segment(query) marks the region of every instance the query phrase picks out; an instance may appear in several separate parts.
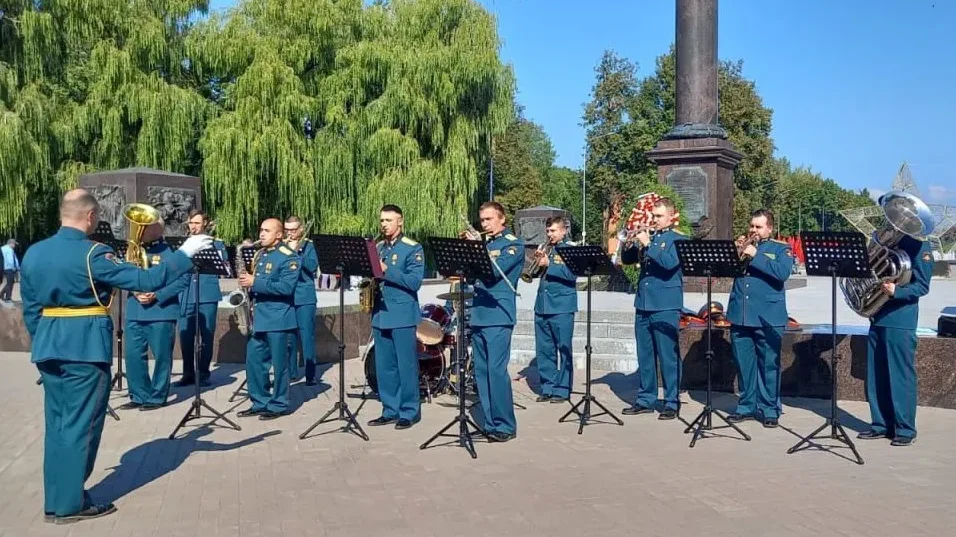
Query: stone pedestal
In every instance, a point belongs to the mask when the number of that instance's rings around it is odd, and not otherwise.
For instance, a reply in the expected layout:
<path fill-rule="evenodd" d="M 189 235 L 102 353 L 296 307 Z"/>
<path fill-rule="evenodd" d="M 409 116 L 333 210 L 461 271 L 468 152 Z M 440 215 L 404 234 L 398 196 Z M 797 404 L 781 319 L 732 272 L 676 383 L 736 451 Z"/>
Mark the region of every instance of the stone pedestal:
<path fill-rule="evenodd" d="M 684 139 L 666 139 L 659 142 L 655 149 L 646 154 L 647 158 L 658 165 L 658 181 L 671 186 L 684 202 L 683 214 L 693 225 L 706 216 L 707 222 L 700 228 L 700 234 L 706 239 L 733 239 L 733 228 L 734 170 L 744 156 L 734 148 L 733 144 L 721 138 L 688 138 Z"/>
<path fill-rule="evenodd" d="M 523 209 L 516 211 L 514 218 L 514 223 L 513 227 L 515 234 L 525 240 L 527 245 L 536 247 L 536 246 L 547 242 L 546 226 L 546 222 L 548 218 L 559 216 L 563 217 L 570 222 L 571 215 L 568 211 L 550 206 L 537 206 L 531 208 Z"/>
<path fill-rule="evenodd" d="M 165 236 L 188 236 L 187 220 L 189 211 L 202 207 L 200 179 L 193 176 L 140 167 L 86 174 L 80 177 L 78 186 L 89 190 L 100 203 L 100 221 L 109 222 L 116 238 L 120 240 L 126 239 L 127 223 L 122 212 L 124 206 L 129 203 L 143 203 L 156 207 L 165 221 Z"/>

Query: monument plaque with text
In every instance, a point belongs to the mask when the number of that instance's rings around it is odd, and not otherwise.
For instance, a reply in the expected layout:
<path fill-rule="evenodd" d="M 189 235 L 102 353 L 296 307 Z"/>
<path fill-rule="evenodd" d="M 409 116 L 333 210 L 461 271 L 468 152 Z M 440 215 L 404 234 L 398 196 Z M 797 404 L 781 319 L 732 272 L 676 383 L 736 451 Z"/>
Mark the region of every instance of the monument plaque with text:
<path fill-rule="evenodd" d="M 708 180 L 706 172 L 699 166 L 679 166 L 671 169 L 665 177 L 665 183 L 672 188 L 683 201 L 683 214 L 690 222 L 696 222 L 703 216 L 708 216 Z"/>

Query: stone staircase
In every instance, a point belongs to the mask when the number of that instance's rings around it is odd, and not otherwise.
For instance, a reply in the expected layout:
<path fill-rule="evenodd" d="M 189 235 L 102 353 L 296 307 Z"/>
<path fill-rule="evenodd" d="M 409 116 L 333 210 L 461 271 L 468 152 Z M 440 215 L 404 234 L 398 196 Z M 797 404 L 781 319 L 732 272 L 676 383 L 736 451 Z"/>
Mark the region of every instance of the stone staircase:
<path fill-rule="evenodd" d="M 636 344 L 634 336 L 634 313 L 623 311 L 592 311 L 591 326 L 592 370 L 631 373 L 637 369 Z M 511 365 L 525 366 L 531 363 L 535 356 L 534 315 L 532 310 L 518 310 L 518 317 L 512 339 L 511 356 Z M 576 314 L 572 343 L 575 368 L 582 370 L 585 366 L 586 326 L 586 312 L 581 311 Z"/>

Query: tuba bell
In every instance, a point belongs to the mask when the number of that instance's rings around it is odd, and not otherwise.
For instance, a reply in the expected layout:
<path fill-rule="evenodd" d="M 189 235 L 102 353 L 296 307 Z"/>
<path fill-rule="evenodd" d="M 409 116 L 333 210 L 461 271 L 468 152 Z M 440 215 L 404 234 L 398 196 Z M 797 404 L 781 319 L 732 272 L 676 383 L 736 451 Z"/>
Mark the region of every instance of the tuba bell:
<path fill-rule="evenodd" d="M 140 268 L 148 268 L 149 264 L 146 252 L 142 245 L 142 238 L 147 227 L 159 221 L 160 217 L 159 211 L 150 205 L 139 203 L 131 203 L 124 208 L 123 214 L 128 222 L 126 261 Z"/>
<path fill-rule="evenodd" d="M 935 227 L 935 220 L 930 209 L 922 200 L 911 194 L 900 191 L 892 191 L 880 197 L 879 204 L 886 222 L 882 227 L 874 231 L 868 246 L 868 256 L 871 269 L 871 276 L 866 278 L 841 278 L 840 287 L 848 306 L 860 316 L 871 318 L 883 307 L 890 297 L 883 291 L 882 284 L 888 281 L 902 286 L 910 282 L 912 274 L 912 261 L 907 253 L 897 246 L 906 235 L 921 241 L 926 239 Z"/>

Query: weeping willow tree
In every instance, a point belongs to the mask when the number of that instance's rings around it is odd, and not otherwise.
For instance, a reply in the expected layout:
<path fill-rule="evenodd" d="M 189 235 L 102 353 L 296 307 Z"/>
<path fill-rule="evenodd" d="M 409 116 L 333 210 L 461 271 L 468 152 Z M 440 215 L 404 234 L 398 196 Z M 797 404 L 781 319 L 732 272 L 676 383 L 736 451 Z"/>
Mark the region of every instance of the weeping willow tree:
<path fill-rule="evenodd" d="M 138 165 L 194 174 L 200 168 L 196 144 L 205 121 L 215 109 L 199 90 L 199 81 L 191 72 L 183 51 L 189 18 L 208 9 L 206 0 L 0 0 L 0 233 L 18 233 L 28 238 L 50 231 L 59 192 L 75 185 L 80 173 Z"/>
<path fill-rule="evenodd" d="M 360 0 L 243 0 L 227 14 L 213 16 L 191 34 L 186 43 L 196 71 L 206 82 L 221 112 L 209 122 L 199 143 L 206 199 L 215 207 L 219 233 L 232 240 L 255 228 L 262 216 L 298 214 L 326 233 L 372 233 L 377 227 L 378 208 L 388 202 L 404 208 L 408 232 L 416 236 L 453 234 L 462 227 L 458 213 L 464 213 L 478 188 L 480 167 L 488 153 L 486 144 L 492 134 L 503 132 L 512 114 L 513 76 L 497 55 L 499 44 L 493 19 L 475 0 L 401 0 L 368 4 Z"/>

